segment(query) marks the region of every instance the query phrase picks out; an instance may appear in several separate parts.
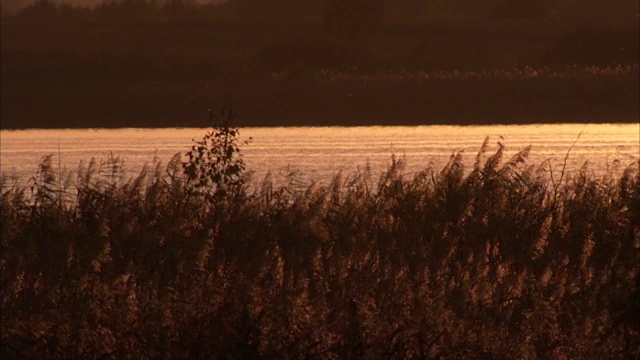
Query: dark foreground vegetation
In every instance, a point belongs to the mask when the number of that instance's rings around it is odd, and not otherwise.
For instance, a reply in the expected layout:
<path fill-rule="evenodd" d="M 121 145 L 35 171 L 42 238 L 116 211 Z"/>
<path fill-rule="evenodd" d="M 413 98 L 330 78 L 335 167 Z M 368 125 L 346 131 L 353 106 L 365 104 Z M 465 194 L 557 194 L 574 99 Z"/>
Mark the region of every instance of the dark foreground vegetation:
<path fill-rule="evenodd" d="M 638 1 L 590 1 L 503 0 L 479 1 L 353 0 L 233 0 L 219 4 L 184 1 L 151 1 L 139 0 L 105 1 L 89 9 L 47 0 L 38 0 L 12 17 L 1 18 L 1 125 L 3 129 L 27 128 L 146 127 L 205 126 L 205 109 L 213 105 L 242 109 L 243 126 L 476 124 L 552 122 L 637 122 L 640 115 Z"/>
<path fill-rule="evenodd" d="M 267 176 L 258 187 L 246 182 L 235 129 L 222 126 L 195 145 L 183 165 L 177 156 L 166 167 L 159 164 L 144 169 L 136 179 L 122 179 L 118 160 L 84 166 L 68 182 L 56 172 L 51 156 L 44 159 L 29 188 L 5 188 L 1 201 L 1 241 L 0 262 L 2 358 L 15 359 L 34 358 L 177 359 L 332 358 L 551 359 L 636 358 L 640 357 L 640 193 L 637 163 L 599 179 L 582 172 L 571 174 L 549 173 L 548 164 L 527 164 L 528 148 L 509 159 L 503 159 L 503 147 L 488 155 L 485 141 L 474 164 L 463 164 L 456 153 L 446 167 L 406 177 L 401 160 L 393 159 L 387 171 L 379 176 L 365 170 L 349 176 L 337 175 L 332 184 L 301 189 L 284 184 L 275 186 Z"/>

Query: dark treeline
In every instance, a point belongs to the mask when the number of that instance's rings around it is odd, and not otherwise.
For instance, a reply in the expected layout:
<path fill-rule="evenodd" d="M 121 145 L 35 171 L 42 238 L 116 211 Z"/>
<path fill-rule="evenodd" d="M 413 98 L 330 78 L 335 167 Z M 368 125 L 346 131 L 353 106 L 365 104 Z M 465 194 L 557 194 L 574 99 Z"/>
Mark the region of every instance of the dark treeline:
<path fill-rule="evenodd" d="M 228 21 L 285 21 L 289 22 L 316 21 L 327 17 L 327 13 L 338 11 L 353 21 L 368 17 L 379 22 L 425 21 L 434 19 L 469 18 L 499 18 L 523 19 L 530 18 L 601 19 L 638 18 L 638 2 L 633 0 L 621 0 L 613 2 L 600 0 L 587 0 L 583 1 L 567 0 L 556 1 L 544 0 L 487 0 L 483 1 L 461 0 L 446 1 L 442 0 L 285 0 L 262 1 L 258 0 L 233 0 L 212 2 L 188 0 L 104 0 L 91 6 L 70 2 L 60 2 L 53 0 L 37 0 L 22 5 L 16 14 L 22 17 L 43 18 L 56 16 L 72 18 L 77 17 L 85 17 L 131 19 L 202 19 Z"/>
<path fill-rule="evenodd" d="M 41 127 L 201 126 L 205 108 L 227 105 L 241 110 L 247 125 L 308 125 L 524 123 L 535 122 L 635 122 L 638 118 L 640 35 L 638 31 L 636 2 L 618 1 L 614 3 L 529 1 L 517 6 L 508 1 L 473 2 L 469 1 L 277 0 L 271 1 L 241 0 L 213 3 L 133 0 L 100 2 L 90 7 L 40 0 L 1 20 L 1 127 L 6 128 Z"/>
<path fill-rule="evenodd" d="M 52 156 L 45 157 L 28 189 L 4 182 L 0 203 L 1 358 L 204 359 L 308 358 L 327 359 L 586 359 L 597 358 L 630 359 L 640 357 L 640 249 L 640 191 L 637 164 L 615 164 L 604 178 L 590 175 L 587 165 L 575 174 L 552 172 L 553 164 L 528 164 L 529 148 L 504 161 L 503 146 L 489 155 L 487 141 L 466 172 L 459 153 L 442 169 L 426 169 L 412 177 L 403 173 L 403 161 L 392 158 L 389 169 L 379 176 L 367 170 L 348 176 L 339 173 L 330 185 L 299 187 L 294 174 L 276 184 L 271 176 L 249 187 L 238 152 L 237 131 L 229 129 L 208 134 L 191 152 L 183 166 L 178 155 L 166 167 L 154 162 L 133 179 L 122 178 L 122 161 L 89 162 L 72 174 L 58 173 Z"/>

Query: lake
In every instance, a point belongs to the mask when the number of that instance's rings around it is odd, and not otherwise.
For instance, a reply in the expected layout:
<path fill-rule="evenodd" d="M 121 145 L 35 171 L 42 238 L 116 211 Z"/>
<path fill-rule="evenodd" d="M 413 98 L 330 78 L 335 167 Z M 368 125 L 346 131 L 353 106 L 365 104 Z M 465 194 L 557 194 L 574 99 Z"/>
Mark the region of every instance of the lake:
<path fill-rule="evenodd" d="M 610 169 L 619 169 L 637 161 L 640 153 L 640 124 L 560 124 L 556 125 L 472 126 L 296 127 L 270 128 L 240 128 L 240 139 L 254 138 L 250 144 L 241 148 L 248 170 L 254 172 L 253 179 L 261 180 L 269 170 L 277 181 L 290 173 L 295 172 L 297 179 L 307 183 L 312 180 L 326 184 L 338 171 L 350 174 L 369 165 L 375 175 L 390 165 L 392 155 L 406 160 L 406 173 L 411 174 L 431 166 L 435 170 L 441 169 L 453 153 L 462 151 L 468 169 L 472 167 L 474 159 L 485 138 L 489 136 L 491 146 L 487 156 L 496 151 L 498 141 L 505 145 L 505 159 L 529 145 L 533 146 L 528 163 L 539 165 L 547 161 L 555 171 L 560 171 L 571 146 L 575 143 L 569 154 L 567 169 L 574 172 L 587 162 L 587 169 L 600 177 Z M 135 176 L 147 164 L 153 163 L 154 157 L 166 164 L 175 153 L 188 151 L 193 139 L 200 140 L 207 129 L 196 128 L 160 129 L 128 129 L 4 130 L 0 132 L 0 170 L 3 176 L 17 177 L 22 184 L 35 174 L 40 159 L 47 154 L 54 154 L 54 164 L 62 169 L 73 170 L 83 161 L 108 159 L 111 154 L 124 159 L 127 176 Z"/>

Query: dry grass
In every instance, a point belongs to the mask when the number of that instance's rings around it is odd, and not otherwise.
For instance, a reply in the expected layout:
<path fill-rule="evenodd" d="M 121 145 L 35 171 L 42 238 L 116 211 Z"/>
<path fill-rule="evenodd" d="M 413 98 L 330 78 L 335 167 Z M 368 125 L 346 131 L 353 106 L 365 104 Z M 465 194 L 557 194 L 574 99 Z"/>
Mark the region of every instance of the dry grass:
<path fill-rule="evenodd" d="M 349 176 L 337 175 L 331 185 L 298 190 L 272 184 L 268 178 L 254 191 L 241 184 L 236 191 L 208 199 L 190 191 L 178 157 L 165 166 L 154 162 L 133 179 L 122 179 L 117 158 L 101 165 L 91 162 L 69 181 L 53 170 L 52 158 L 45 158 L 30 188 L 12 188 L 2 194 L 0 270 L 2 358 L 330 358 L 510 358 L 529 359 L 632 358 L 640 356 L 639 300 L 640 185 L 637 164 L 598 180 L 578 171 L 559 184 L 550 181 L 547 167 L 527 164 L 528 148 L 511 159 L 502 160 L 502 149 L 487 155 L 485 142 L 470 172 L 464 172 L 461 157 L 455 153 L 445 168 L 408 178 L 403 175 L 403 162 L 397 159 L 378 179 L 366 170 Z"/>

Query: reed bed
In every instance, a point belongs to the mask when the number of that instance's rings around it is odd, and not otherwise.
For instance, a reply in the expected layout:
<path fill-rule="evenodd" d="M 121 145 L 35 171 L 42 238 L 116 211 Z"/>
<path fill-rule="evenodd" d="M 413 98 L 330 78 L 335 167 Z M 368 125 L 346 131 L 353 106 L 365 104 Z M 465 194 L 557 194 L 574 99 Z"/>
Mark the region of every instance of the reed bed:
<path fill-rule="evenodd" d="M 601 77 L 624 76 L 638 73 L 640 65 L 636 64 L 622 65 L 618 64 L 613 66 L 600 66 L 578 67 L 574 66 L 556 67 L 535 67 L 526 66 L 518 68 L 486 70 L 482 71 L 451 70 L 429 71 L 389 71 L 372 74 L 342 71 L 335 69 L 325 69 L 314 72 L 306 77 L 322 83 L 329 83 L 343 81 L 357 81 L 363 84 L 397 82 L 401 81 L 420 82 L 439 80 L 498 80 L 507 81 L 541 79 L 575 79 L 580 78 L 584 79 Z M 290 78 L 298 75 L 283 71 L 269 73 L 272 78 Z"/>
<path fill-rule="evenodd" d="M 154 162 L 133 179 L 124 179 L 118 159 L 84 165 L 72 178 L 56 172 L 52 157 L 45 157 L 29 187 L 10 186 L 2 193 L 0 270 L 2 358 L 15 359 L 34 358 L 175 359 L 191 358 L 238 359 L 260 358 L 379 359 L 431 358 L 450 359 L 567 359 L 640 357 L 640 185 L 637 163 L 599 179 L 583 170 L 572 174 L 550 174 L 547 165 L 527 163 L 528 148 L 509 159 L 503 159 L 503 146 L 490 155 L 485 141 L 474 164 L 464 164 L 457 153 L 442 170 L 426 170 L 410 177 L 403 173 L 403 160 L 392 158 L 388 169 L 379 176 L 366 169 L 352 174 L 337 174 L 330 185 L 299 187 L 273 183 L 270 177 L 251 187 L 239 174 L 225 191 L 195 192 L 178 155 L 165 166 Z"/>

